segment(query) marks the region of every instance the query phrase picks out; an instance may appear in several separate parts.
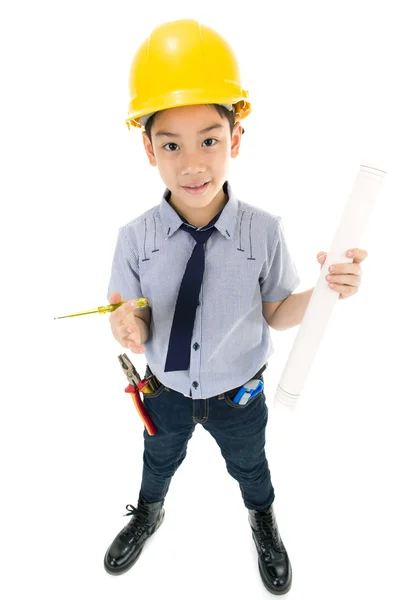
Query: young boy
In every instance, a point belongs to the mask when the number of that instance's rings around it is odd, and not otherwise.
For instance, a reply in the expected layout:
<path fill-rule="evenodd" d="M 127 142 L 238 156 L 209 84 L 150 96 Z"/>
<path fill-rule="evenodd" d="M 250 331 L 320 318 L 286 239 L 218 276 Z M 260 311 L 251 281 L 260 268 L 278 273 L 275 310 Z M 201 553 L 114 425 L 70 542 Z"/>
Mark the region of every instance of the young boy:
<path fill-rule="evenodd" d="M 284 239 L 280 217 L 237 199 L 226 178 L 231 158 L 238 156 L 243 130 L 240 121 L 251 112 L 247 93 L 241 86 L 237 62 L 229 45 L 215 31 L 192 20 L 180 20 L 157 27 L 137 51 L 131 69 L 128 126 L 144 127 L 143 142 L 150 164 L 157 167 L 166 188 L 160 203 L 119 229 L 108 292 L 109 303 L 127 301 L 110 316 L 113 334 L 123 347 L 138 353 L 146 351 L 147 364 L 146 377 L 153 373 L 161 386 L 152 394 L 144 394 L 144 404 L 158 432 L 152 437 L 144 430 L 143 476 L 137 506 L 126 505 L 132 518 L 107 549 L 103 566 L 110 574 L 122 574 L 136 562 L 148 537 L 160 526 L 164 517 L 163 505 L 172 477 L 186 456 L 187 445 L 198 422 L 214 437 L 225 460 L 228 473 L 238 481 L 258 553 L 261 578 L 268 591 L 283 595 L 291 588 L 292 572 L 289 558 L 279 533 L 273 506 L 275 496 L 264 448 L 268 410 L 263 388 L 244 403 L 233 402 L 243 385 L 250 381 L 263 382 L 262 374 L 273 351 L 269 327 L 281 330 L 300 324 L 313 289 L 292 296 L 300 280 Z M 360 284 L 360 263 L 366 256 L 365 251 L 354 249 L 354 262 L 337 266 L 334 283 L 341 298 L 355 294 Z M 138 309 L 132 299 L 147 296 L 151 308 Z M 327 253 L 320 253 L 319 262 L 323 263 Z"/>

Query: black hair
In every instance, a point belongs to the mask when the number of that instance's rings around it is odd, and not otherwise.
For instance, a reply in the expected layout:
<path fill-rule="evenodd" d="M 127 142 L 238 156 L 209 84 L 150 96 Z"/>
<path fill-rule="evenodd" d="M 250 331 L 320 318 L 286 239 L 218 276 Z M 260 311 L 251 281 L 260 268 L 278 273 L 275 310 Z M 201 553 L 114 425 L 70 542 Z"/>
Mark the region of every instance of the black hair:
<path fill-rule="evenodd" d="M 206 106 L 214 106 L 218 112 L 220 116 L 228 119 L 230 130 L 231 138 L 235 121 L 235 110 L 230 111 L 223 106 L 218 104 L 209 104 Z M 157 113 L 153 113 L 147 121 L 145 127 L 145 131 L 152 144 L 151 130 L 154 120 Z M 242 133 L 244 133 L 244 129 L 242 127 Z M 232 109 L 235 109 L 234 105 Z"/>

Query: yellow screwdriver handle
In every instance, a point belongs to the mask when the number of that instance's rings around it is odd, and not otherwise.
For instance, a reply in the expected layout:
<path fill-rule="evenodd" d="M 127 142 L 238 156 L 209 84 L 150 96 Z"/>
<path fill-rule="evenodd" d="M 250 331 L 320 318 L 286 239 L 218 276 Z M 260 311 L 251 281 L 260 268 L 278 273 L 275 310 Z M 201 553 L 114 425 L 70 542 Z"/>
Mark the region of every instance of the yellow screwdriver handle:
<path fill-rule="evenodd" d="M 114 311 L 122 305 L 126 303 L 124 302 L 120 302 L 116 304 L 112 304 L 105 306 L 99 306 L 97 310 L 100 314 L 103 314 L 107 312 L 112 312 Z"/>
<path fill-rule="evenodd" d="M 122 305 L 126 303 L 125 301 L 122 301 L 116 304 L 111 304 L 106 306 L 102 306 L 98 307 L 98 312 L 102 314 L 106 312 L 112 312 L 118 308 Z M 136 301 L 137 304 L 137 308 L 144 308 L 150 305 L 147 298 L 137 298 Z"/>

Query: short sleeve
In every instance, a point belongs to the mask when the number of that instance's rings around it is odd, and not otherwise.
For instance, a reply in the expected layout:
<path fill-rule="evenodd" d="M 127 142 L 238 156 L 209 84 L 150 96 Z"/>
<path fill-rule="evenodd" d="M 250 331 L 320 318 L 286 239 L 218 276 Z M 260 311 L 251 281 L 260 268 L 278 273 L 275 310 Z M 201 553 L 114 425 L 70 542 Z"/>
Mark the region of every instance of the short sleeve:
<path fill-rule="evenodd" d="M 117 242 L 112 263 L 111 272 L 107 295 L 107 299 L 114 292 L 118 292 L 126 302 L 135 298 L 142 297 L 142 292 L 140 283 L 138 263 L 138 254 L 135 250 L 136 245 L 134 240 L 128 238 L 127 226 L 125 225 L 118 230 Z"/>
<path fill-rule="evenodd" d="M 259 280 L 260 283 L 262 302 L 275 302 L 283 300 L 293 293 L 300 281 L 295 265 L 291 257 L 285 238 L 282 224 L 281 217 L 276 217 L 275 224 L 275 233 L 272 237 L 273 241 L 268 253 L 270 257 L 269 264 L 265 264 Z"/>

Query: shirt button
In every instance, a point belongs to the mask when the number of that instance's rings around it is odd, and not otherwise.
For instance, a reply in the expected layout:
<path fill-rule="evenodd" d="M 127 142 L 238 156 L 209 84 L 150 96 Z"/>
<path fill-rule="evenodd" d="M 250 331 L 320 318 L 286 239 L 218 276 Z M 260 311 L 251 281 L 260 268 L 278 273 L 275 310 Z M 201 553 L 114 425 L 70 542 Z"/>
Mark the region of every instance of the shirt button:
<path fill-rule="evenodd" d="M 198 386 L 199 385 L 197 381 L 194 381 L 192 384 L 192 385 L 196 390 Z"/>
<path fill-rule="evenodd" d="M 196 342 L 193 346 L 193 348 L 197 351 L 200 347 L 198 343 Z"/>

